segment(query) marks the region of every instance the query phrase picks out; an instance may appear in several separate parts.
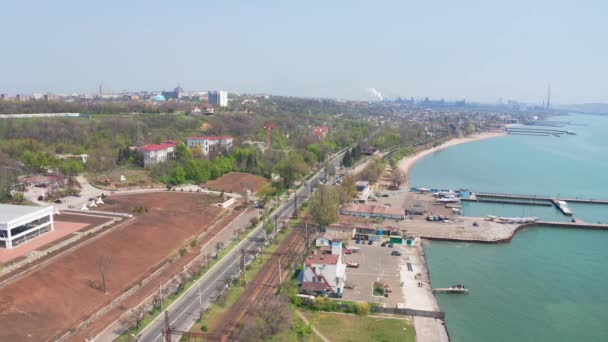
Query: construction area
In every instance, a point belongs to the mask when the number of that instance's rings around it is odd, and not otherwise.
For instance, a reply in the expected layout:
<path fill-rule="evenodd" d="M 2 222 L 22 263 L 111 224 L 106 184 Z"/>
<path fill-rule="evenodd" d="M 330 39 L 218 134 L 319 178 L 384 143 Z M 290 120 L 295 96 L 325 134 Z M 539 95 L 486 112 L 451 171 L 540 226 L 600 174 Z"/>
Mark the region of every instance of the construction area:
<path fill-rule="evenodd" d="M 166 192 L 147 193 L 109 196 L 97 210 L 133 214 L 132 218 L 127 219 L 66 251 L 57 254 L 37 267 L 13 279 L 1 288 L 0 309 L 0 319 L 3 323 L 3 328 L 0 332 L 0 341 L 30 340 L 34 341 L 55 340 L 76 327 L 130 289 L 142 287 L 130 298 L 135 302 L 147 296 L 146 290 L 154 291 L 155 287 L 142 286 L 142 281 L 173 257 L 180 255 L 194 238 L 202 235 L 202 242 L 222 232 L 225 225 L 216 222 L 227 223 L 241 214 L 239 210 L 225 210 L 215 204 L 221 200 L 217 197 L 198 193 Z M 79 214 L 62 214 L 60 220 L 67 222 L 81 223 L 71 227 L 78 232 L 85 231 L 96 222 L 88 222 Z M 117 318 L 126 308 L 124 303 L 114 308 L 114 316 L 108 316 L 101 326 L 105 326 Z M 181 267 L 168 267 L 177 274 Z M 182 266 L 186 262 L 178 260 L 175 265 Z"/>
<path fill-rule="evenodd" d="M 268 184 L 268 181 L 264 178 L 253 174 L 236 172 L 231 172 L 215 180 L 210 181 L 204 184 L 204 187 L 210 190 L 221 191 L 242 194 L 248 190 L 249 192 L 254 194 Z"/>

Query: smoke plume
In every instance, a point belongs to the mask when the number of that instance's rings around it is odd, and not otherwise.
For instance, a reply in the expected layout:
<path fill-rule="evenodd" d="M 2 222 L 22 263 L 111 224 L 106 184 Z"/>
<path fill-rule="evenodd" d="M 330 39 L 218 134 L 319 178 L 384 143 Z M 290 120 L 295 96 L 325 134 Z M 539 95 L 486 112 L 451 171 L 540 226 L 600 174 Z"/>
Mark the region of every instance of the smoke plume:
<path fill-rule="evenodd" d="M 382 93 L 375 88 L 371 87 L 373 88 L 367 88 L 367 90 L 371 95 L 375 97 L 379 100 L 382 101 L 383 99 Z"/>

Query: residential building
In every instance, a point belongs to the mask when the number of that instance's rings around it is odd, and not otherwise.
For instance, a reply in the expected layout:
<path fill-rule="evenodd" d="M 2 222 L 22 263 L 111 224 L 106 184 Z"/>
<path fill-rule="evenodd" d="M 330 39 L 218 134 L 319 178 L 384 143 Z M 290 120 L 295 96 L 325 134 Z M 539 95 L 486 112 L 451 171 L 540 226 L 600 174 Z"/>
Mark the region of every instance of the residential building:
<path fill-rule="evenodd" d="M 365 204 L 372 192 L 370 187 L 370 183 L 367 181 L 359 181 L 355 182 L 355 184 L 356 189 L 357 193 L 355 201 Z"/>
<path fill-rule="evenodd" d="M 212 91 L 208 92 L 208 104 L 216 106 L 223 107 L 227 106 L 228 102 L 228 95 L 227 91 L 224 91 L 220 90 L 218 91 Z"/>
<path fill-rule="evenodd" d="M 307 257 L 304 263 L 304 269 L 301 289 L 301 292 L 308 294 L 330 294 L 336 297 L 341 297 L 344 290 L 344 285 L 346 278 L 346 266 L 343 261 L 342 248 L 342 242 L 339 240 L 332 240 L 331 245 L 331 252 L 322 253 L 314 251 Z"/>
<path fill-rule="evenodd" d="M 145 145 L 138 148 L 142 153 L 143 157 L 144 167 L 150 167 L 157 164 L 166 162 L 166 161 L 175 157 L 175 153 L 176 147 L 179 142 L 172 140 L 168 140 L 158 144 Z"/>
<path fill-rule="evenodd" d="M 187 146 L 191 148 L 200 148 L 204 156 L 208 156 L 210 152 L 215 151 L 225 151 L 229 152 L 232 148 L 233 144 L 233 137 L 229 136 L 197 136 L 193 137 L 187 137 Z"/>
<path fill-rule="evenodd" d="M 384 206 L 379 206 L 364 204 L 348 204 L 343 206 L 340 210 L 340 214 L 353 216 L 375 218 L 379 218 L 399 220 L 403 220 L 405 217 L 404 212 L 406 211 L 402 208 L 396 208 Z"/>
<path fill-rule="evenodd" d="M 314 127 L 312 131 L 313 135 L 318 139 L 321 140 L 326 136 L 329 131 L 329 127 L 325 125 L 321 125 L 323 126 Z"/>
<path fill-rule="evenodd" d="M 50 231 L 54 230 L 53 219 L 54 208 L 51 206 L 43 207 L 0 204 L 0 247 L 5 248 L 12 248 Z"/>

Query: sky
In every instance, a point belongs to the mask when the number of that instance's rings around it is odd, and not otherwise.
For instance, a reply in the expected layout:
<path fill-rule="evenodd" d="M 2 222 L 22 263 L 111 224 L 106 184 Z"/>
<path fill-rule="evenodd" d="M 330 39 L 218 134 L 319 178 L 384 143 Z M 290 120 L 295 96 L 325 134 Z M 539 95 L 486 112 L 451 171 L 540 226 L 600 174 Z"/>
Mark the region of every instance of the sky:
<path fill-rule="evenodd" d="M 4 1 L 0 9 L 0 93 L 60 92 L 96 92 L 101 82 L 114 91 L 171 89 L 179 84 L 186 90 L 224 89 L 235 92 L 367 100 L 374 98 L 368 88 L 375 88 L 385 96 L 445 98 L 496 103 L 499 98 L 541 103 L 546 97 L 548 83 L 552 89 L 552 103 L 608 102 L 608 1 L 517 0 L 399 1 L 330 1 L 236 1 L 226 0 L 158 1 L 154 0 L 56 1 Z"/>

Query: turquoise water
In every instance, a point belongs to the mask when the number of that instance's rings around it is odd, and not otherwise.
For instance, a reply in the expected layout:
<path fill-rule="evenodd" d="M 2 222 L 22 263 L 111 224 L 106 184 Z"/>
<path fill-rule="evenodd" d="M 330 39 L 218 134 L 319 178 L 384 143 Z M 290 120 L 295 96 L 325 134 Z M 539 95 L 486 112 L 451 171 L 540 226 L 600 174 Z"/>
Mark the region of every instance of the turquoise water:
<path fill-rule="evenodd" d="M 488 341 L 608 341 L 608 248 L 608 231 L 573 230 L 550 228 L 534 228 L 518 232 L 509 244 L 492 245 L 440 242 L 433 242 L 425 248 L 433 286 L 441 287 L 463 282 L 472 291 L 466 296 L 438 295 L 439 306 L 447 313 L 446 323 L 453 342 Z M 584 125 L 569 126 L 565 129 L 577 132 L 576 136 L 551 137 L 507 136 L 455 146 L 428 156 L 415 165 L 410 175 L 410 182 L 413 186 L 445 188 L 468 188 L 476 191 L 608 199 L 608 138 L 608 117 L 590 116 L 569 116 L 555 119 Z M 463 212 L 469 216 L 537 216 L 546 220 L 570 220 L 552 207 L 529 206 L 483 203 L 463 203 Z M 608 206 L 570 203 L 575 215 L 588 222 L 608 222 Z"/>
<path fill-rule="evenodd" d="M 434 287 L 445 287 L 461 282 L 471 290 L 468 295 L 436 295 L 441 309 L 446 312 L 446 323 L 452 342 L 499 341 L 552 341 L 608 341 L 608 295 L 605 290 L 608 285 L 608 249 L 608 232 L 594 231 L 580 231 L 551 228 L 532 228 L 517 233 L 511 243 L 496 245 L 438 242 L 434 241 L 425 248 L 431 275 L 431 282 Z"/>

